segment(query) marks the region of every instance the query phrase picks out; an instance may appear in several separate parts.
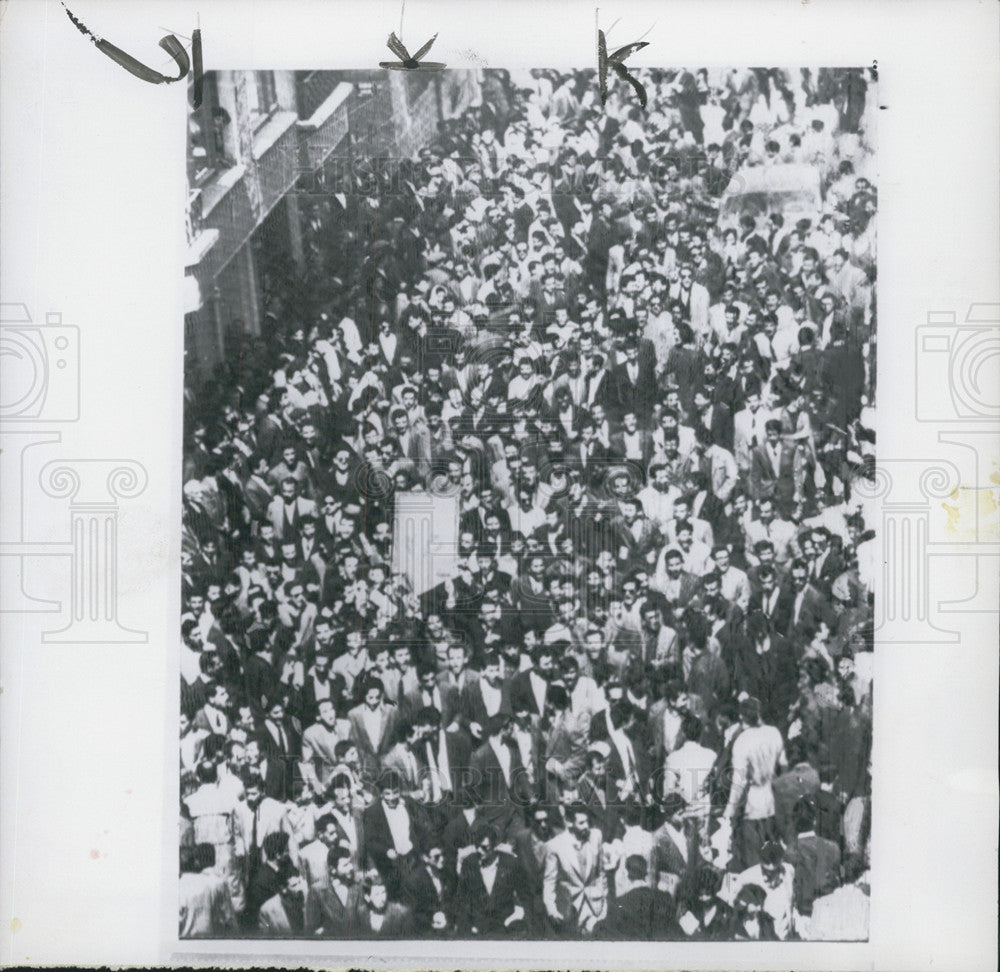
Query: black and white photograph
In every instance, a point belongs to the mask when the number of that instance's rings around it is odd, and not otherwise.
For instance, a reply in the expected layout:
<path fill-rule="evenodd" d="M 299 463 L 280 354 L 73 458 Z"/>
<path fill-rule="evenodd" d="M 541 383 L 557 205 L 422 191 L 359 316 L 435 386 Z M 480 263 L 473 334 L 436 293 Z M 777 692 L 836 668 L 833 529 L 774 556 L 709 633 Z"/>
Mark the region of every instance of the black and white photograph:
<path fill-rule="evenodd" d="M 341 0 L 0 0 L 0 966 L 15 968 L 310 968 L 340 970 L 992 972 L 997 966 L 1000 685 L 1000 276 L 1000 5 L 973 0 L 721 1 Z"/>
<path fill-rule="evenodd" d="M 873 645 L 876 298 L 876 76 L 872 68 L 635 69 L 648 106 L 624 83 L 602 96 L 595 70 L 221 71 L 205 75 L 203 103 L 189 115 L 183 477 L 179 854 L 180 938 L 765 941 L 862 941 L 868 939 Z"/>

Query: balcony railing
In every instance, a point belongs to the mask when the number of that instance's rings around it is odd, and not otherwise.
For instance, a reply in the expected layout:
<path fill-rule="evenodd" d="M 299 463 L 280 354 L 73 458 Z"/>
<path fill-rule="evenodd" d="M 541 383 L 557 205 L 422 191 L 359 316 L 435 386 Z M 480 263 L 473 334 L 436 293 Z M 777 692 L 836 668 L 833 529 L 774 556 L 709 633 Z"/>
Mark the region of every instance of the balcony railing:
<path fill-rule="evenodd" d="M 342 78 L 338 71 L 312 71 L 310 72 L 298 72 L 296 76 L 296 89 L 298 113 L 301 119 L 309 119 L 329 96 Z"/>
<path fill-rule="evenodd" d="M 354 89 L 352 83 L 340 82 L 310 116 L 301 116 L 298 123 L 302 139 L 302 150 L 305 156 L 304 163 L 310 171 L 318 169 L 347 137 L 349 132 L 349 102 Z"/>

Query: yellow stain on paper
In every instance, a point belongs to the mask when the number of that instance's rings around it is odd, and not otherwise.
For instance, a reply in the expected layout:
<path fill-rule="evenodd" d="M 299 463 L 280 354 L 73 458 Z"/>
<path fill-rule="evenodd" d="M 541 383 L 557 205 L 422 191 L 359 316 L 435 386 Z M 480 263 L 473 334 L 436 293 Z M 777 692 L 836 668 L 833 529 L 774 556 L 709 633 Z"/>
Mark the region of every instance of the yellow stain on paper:
<path fill-rule="evenodd" d="M 13 917 L 10 923 L 10 928 L 12 933 L 15 934 L 19 932 L 23 926 L 21 920 L 17 917 Z"/>
<path fill-rule="evenodd" d="M 993 486 L 978 488 L 959 486 L 948 495 L 951 502 L 943 502 L 942 507 L 947 517 L 945 529 L 949 536 L 958 542 L 994 542 L 1000 539 L 1000 470 L 992 472 L 989 478 Z"/>

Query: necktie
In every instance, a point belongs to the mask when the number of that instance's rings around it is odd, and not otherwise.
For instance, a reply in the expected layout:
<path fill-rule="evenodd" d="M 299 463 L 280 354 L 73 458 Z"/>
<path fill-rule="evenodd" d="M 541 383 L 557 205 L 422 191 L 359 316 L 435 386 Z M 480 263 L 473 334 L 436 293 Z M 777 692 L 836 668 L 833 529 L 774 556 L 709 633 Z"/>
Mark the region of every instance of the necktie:
<path fill-rule="evenodd" d="M 439 732 L 439 743 L 437 764 L 439 776 L 439 782 L 443 790 L 451 792 L 452 788 L 450 772 L 450 765 L 448 756 L 446 731 L 442 728 Z"/>
<path fill-rule="evenodd" d="M 528 759 L 524 760 L 525 765 L 524 768 L 529 783 L 534 783 L 534 774 L 533 759 L 531 758 L 532 750 L 530 734 L 526 733 L 524 735 L 527 742 L 527 750 L 529 755 Z"/>
<path fill-rule="evenodd" d="M 436 803 L 440 801 L 442 793 L 442 789 L 440 781 L 439 774 L 431 742 L 429 740 L 425 743 L 426 751 L 426 755 L 430 777 L 432 802 Z"/>
<path fill-rule="evenodd" d="M 626 738 L 625 743 L 625 747 L 628 764 L 627 769 L 630 779 L 634 784 L 638 784 L 638 776 L 632 746 Z"/>

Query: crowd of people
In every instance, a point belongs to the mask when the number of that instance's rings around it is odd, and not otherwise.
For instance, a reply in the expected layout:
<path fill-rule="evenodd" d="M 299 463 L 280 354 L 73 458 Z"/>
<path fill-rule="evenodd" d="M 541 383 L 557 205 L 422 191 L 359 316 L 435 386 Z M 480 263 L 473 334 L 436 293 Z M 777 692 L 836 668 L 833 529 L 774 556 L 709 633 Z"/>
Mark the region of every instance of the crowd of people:
<path fill-rule="evenodd" d="M 482 102 L 445 123 L 404 172 L 347 173 L 344 190 L 305 197 L 305 269 L 281 271 L 283 254 L 271 254 L 267 328 L 205 380 L 186 387 L 181 643 L 180 931 L 181 937 L 387 938 L 579 938 L 693 940 L 853 940 L 867 938 L 874 557 L 873 526 L 875 260 L 870 73 L 825 70 L 632 71 L 648 90 L 647 110 L 619 83 L 602 107 L 593 72 L 484 72 Z M 459 497 L 454 574 L 424 591 L 393 566 L 394 497 L 419 491 Z M 788 164 L 817 173 L 822 194 L 817 211 L 787 219 L 774 200 L 753 198 L 728 221 L 719 202 L 740 172 Z"/>

